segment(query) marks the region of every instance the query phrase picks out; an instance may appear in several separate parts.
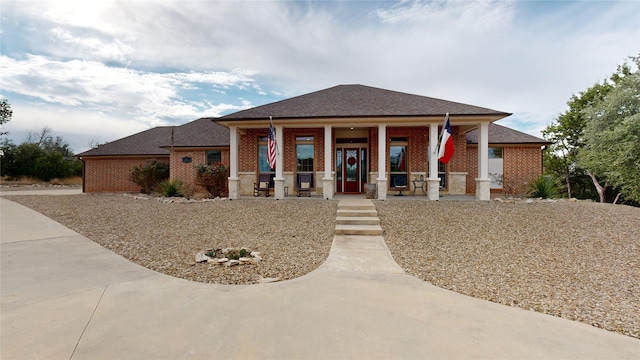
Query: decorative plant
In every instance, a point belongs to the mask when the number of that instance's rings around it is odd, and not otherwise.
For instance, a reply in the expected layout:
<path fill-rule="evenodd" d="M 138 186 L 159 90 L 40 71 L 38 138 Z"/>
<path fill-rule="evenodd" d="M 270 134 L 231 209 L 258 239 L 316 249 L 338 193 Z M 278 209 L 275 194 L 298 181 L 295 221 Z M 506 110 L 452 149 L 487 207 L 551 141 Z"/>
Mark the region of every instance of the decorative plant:
<path fill-rule="evenodd" d="M 169 177 L 169 166 L 167 163 L 159 162 L 155 160 L 148 160 L 145 164 L 138 166 L 134 166 L 130 173 L 129 178 L 130 181 L 140 186 L 141 192 L 147 194 L 151 193 L 158 184 Z"/>
<path fill-rule="evenodd" d="M 227 192 L 227 181 L 229 174 L 229 168 L 222 164 L 218 163 L 210 166 L 202 165 L 196 166 L 197 175 L 196 182 L 207 190 L 212 198 L 218 197 Z"/>
<path fill-rule="evenodd" d="M 186 188 L 185 184 L 180 180 L 175 179 L 173 180 L 167 180 L 163 181 L 156 186 L 157 192 L 161 195 L 165 197 L 183 197 L 187 195 L 182 191 Z"/>
<path fill-rule="evenodd" d="M 560 192 L 557 181 L 552 177 L 548 175 L 542 175 L 530 182 L 530 188 L 528 196 L 534 198 L 554 198 L 559 196 Z"/>

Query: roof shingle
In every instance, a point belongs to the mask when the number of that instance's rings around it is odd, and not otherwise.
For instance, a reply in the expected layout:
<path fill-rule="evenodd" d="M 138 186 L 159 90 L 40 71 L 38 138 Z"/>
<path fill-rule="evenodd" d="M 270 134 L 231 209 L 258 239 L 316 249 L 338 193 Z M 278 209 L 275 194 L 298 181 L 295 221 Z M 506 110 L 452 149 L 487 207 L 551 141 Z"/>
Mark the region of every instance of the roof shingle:
<path fill-rule="evenodd" d="M 157 127 L 137 133 L 121 139 L 101 145 L 95 148 L 76 155 L 77 156 L 120 156 L 143 155 L 169 155 L 168 147 L 173 146 L 178 147 L 222 147 L 229 146 L 229 130 L 226 128 L 213 122 L 211 118 L 203 118 L 178 126 L 169 126 Z M 172 131 L 173 133 L 173 145 L 172 142 Z"/>
<path fill-rule="evenodd" d="M 550 142 L 522 132 L 506 127 L 494 123 L 490 123 L 488 129 L 488 144 L 536 144 L 545 145 L 550 144 Z M 474 144 L 478 144 L 478 130 L 476 129 L 467 132 L 466 137 L 467 143 Z"/>
<path fill-rule="evenodd" d="M 221 117 L 220 120 L 241 120 L 267 118 L 271 116 L 279 118 L 306 118 L 392 116 L 443 116 L 447 113 L 454 115 L 497 115 L 503 117 L 511 114 L 495 110 L 444 100 L 355 84 L 353 85 L 341 85 L 241 111 Z"/>

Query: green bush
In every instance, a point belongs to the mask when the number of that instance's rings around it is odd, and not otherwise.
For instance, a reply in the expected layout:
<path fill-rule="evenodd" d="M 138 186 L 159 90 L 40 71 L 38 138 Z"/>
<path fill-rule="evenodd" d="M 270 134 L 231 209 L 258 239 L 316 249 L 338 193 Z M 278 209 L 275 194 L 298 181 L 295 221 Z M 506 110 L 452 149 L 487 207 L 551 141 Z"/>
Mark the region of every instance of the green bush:
<path fill-rule="evenodd" d="M 169 178 L 169 166 L 167 163 L 159 162 L 155 160 L 148 160 L 145 164 L 138 166 L 134 166 L 130 173 L 129 178 L 130 181 L 140 186 L 142 193 L 148 194 L 152 192 L 159 183 Z"/>
<path fill-rule="evenodd" d="M 156 190 L 161 196 L 168 197 L 185 197 L 186 195 L 184 191 L 186 187 L 184 183 L 180 180 L 175 179 L 173 180 L 166 180 L 161 182 L 156 186 Z"/>
<path fill-rule="evenodd" d="M 560 189 L 558 183 L 556 179 L 549 175 L 542 175 L 530 182 L 530 189 L 528 193 L 528 197 L 535 198 L 557 198 L 560 194 Z"/>
<path fill-rule="evenodd" d="M 220 196 L 227 192 L 227 181 L 229 174 L 229 168 L 220 163 L 209 166 L 203 165 L 196 166 L 197 175 L 196 180 L 197 184 L 205 188 L 209 192 L 211 199 Z"/>

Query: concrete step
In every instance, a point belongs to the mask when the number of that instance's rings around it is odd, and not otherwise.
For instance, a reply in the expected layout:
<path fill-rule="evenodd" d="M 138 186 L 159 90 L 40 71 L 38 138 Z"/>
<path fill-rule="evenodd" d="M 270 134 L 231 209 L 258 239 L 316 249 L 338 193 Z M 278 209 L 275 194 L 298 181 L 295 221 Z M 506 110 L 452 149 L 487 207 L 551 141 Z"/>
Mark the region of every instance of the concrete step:
<path fill-rule="evenodd" d="M 338 224 L 335 228 L 335 235 L 371 235 L 382 236 L 382 228 L 378 225 L 342 225 Z"/>
<path fill-rule="evenodd" d="M 337 216 L 340 217 L 377 217 L 377 212 L 374 207 L 374 209 L 348 209 L 338 208 L 337 212 Z"/>
<path fill-rule="evenodd" d="M 336 219 L 336 224 L 345 225 L 379 225 L 380 221 L 378 217 L 365 217 L 361 216 L 357 217 L 352 217 L 338 216 Z"/>
<path fill-rule="evenodd" d="M 371 203 L 346 203 L 342 204 L 338 203 L 338 209 L 362 210 L 375 210 L 375 206 Z"/>

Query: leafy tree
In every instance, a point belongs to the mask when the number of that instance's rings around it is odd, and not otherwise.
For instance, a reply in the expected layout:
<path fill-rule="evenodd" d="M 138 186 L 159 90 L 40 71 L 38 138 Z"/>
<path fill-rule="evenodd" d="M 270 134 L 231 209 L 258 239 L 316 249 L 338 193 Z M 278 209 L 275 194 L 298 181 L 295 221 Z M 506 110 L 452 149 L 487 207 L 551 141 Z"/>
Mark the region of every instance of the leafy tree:
<path fill-rule="evenodd" d="M 587 172 L 592 179 L 598 190 L 600 201 L 604 201 L 604 192 L 609 184 L 618 188 L 620 192 L 618 196 L 622 195 L 627 199 L 640 203 L 640 74 L 637 69 L 634 73 L 626 71 L 619 76 L 613 89 L 601 100 L 584 109 L 583 113 L 587 121 L 584 133 L 584 144 L 579 155 L 579 163 Z M 632 58 L 637 66 L 640 67 L 640 56 Z M 605 185 L 600 185 L 600 181 L 604 181 Z"/>
<path fill-rule="evenodd" d="M 11 178 L 30 177 L 45 181 L 49 181 L 54 178 L 66 178 L 74 176 L 80 176 L 82 172 L 82 163 L 74 157 L 69 145 L 60 137 L 53 137 L 53 133 L 50 128 L 46 127 L 41 130 L 38 137 L 29 136 L 28 140 L 19 145 L 15 145 L 10 140 L 5 139 L 0 146 L 4 154 L 2 161 L 2 174 Z"/>
<path fill-rule="evenodd" d="M 8 104 L 8 100 L 3 98 L 4 99 L 0 99 L 0 126 L 3 125 L 11 120 L 13 112 L 9 103 Z M 0 131 L 0 135 L 5 135 L 8 133 Z"/>
<path fill-rule="evenodd" d="M 552 124 L 543 130 L 543 137 L 553 143 L 543 154 L 546 173 L 563 179 L 568 197 L 589 198 L 599 198 L 603 202 L 606 198 L 606 193 L 611 184 L 606 183 L 601 188 L 597 179 L 599 175 L 587 172 L 579 160 L 579 154 L 586 145 L 585 130 L 590 119 L 585 115 L 585 110 L 603 101 L 607 95 L 611 91 L 632 72 L 631 67 L 626 64 L 619 67 L 615 73 L 607 80 L 595 84 L 585 91 L 573 96 L 567 103 L 569 109 L 557 117 Z M 596 186 L 597 194 L 592 185 Z"/>

